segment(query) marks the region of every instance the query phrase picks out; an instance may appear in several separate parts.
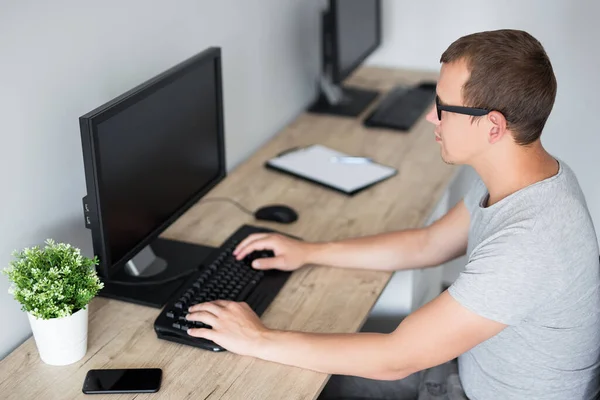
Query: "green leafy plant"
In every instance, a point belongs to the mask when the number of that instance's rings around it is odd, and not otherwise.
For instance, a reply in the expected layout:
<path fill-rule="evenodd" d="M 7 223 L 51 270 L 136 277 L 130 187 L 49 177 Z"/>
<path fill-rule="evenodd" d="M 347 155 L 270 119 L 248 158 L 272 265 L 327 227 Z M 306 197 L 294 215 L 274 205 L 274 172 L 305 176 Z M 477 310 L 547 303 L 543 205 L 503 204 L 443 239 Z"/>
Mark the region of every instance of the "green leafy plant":
<path fill-rule="evenodd" d="M 62 243 L 57 244 L 52 240 L 48 238 L 43 249 L 37 246 L 13 252 L 14 259 L 4 271 L 12 283 L 9 292 L 22 306 L 22 310 L 27 312 L 40 319 L 48 319 L 66 317 L 84 308 L 103 286 L 96 273 L 94 266 L 98 264 L 97 256 L 92 259 L 82 256 L 80 250 L 68 244 Z"/>

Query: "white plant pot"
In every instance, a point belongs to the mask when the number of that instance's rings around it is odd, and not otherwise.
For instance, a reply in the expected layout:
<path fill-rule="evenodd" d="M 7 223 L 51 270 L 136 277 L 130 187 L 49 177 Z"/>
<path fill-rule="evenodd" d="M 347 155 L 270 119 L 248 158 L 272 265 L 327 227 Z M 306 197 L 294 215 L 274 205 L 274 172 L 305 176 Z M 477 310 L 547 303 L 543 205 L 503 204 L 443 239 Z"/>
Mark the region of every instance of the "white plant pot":
<path fill-rule="evenodd" d="M 28 313 L 29 320 L 40 357 L 44 363 L 58 366 L 71 364 L 80 360 L 85 356 L 87 349 L 88 313 L 87 307 L 67 317 L 45 320 L 37 318 Z"/>

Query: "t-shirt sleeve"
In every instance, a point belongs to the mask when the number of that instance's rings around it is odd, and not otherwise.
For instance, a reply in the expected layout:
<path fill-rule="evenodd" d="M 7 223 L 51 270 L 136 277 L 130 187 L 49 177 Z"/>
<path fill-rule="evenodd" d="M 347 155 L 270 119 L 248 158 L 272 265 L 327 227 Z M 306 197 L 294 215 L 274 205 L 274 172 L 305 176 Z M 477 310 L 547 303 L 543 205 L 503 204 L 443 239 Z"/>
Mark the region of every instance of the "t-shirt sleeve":
<path fill-rule="evenodd" d="M 549 269 L 548 258 L 536 251 L 531 251 L 528 240 L 516 236 L 505 242 L 502 237 L 494 239 L 478 249 L 474 249 L 464 270 L 448 290 L 451 296 L 464 307 L 483 317 L 508 325 L 514 325 L 523 321 L 539 307 L 547 302 L 552 295 L 552 276 L 548 274 Z"/>

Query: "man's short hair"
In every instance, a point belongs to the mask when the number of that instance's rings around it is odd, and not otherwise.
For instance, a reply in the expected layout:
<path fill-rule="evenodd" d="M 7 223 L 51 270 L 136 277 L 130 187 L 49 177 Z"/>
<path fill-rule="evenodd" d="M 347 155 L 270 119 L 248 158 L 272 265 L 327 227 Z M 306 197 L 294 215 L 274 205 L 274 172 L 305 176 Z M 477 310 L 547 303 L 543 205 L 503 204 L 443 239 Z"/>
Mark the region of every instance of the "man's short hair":
<path fill-rule="evenodd" d="M 506 119 L 508 128 L 513 132 L 515 142 L 521 145 L 528 145 L 539 138 L 552 109 L 556 96 L 557 84 L 551 63 L 541 43 L 527 32 L 516 30 L 496 30 L 477 33 L 461 37 L 450 45 L 441 57 L 440 62 L 447 63 L 464 60 L 471 75 L 462 88 L 463 98 L 466 106 L 494 110 L 502 113 Z"/>

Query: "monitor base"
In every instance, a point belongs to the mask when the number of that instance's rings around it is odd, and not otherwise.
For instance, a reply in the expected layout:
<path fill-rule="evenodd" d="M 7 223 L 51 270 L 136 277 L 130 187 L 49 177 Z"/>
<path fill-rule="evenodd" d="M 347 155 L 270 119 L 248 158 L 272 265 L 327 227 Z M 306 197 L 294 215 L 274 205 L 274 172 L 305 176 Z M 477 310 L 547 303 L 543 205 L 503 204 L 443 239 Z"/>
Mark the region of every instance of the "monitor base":
<path fill-rule="evenodd" d="M 188 278 L 188 276 L 170 282 L 153 285 L 135 285 L 135 283 L 158 281 L 162 281 L 189 271 L 191 276 L 194 268 L 200 269 L 203 262 L 216 248 L 172 240 L 157 238 L 150 245 L 157 257 L 167 260 L 168 265 L 165 270 L 151 277 L 133 276 L 123 268 L 109 279 L 100 277 L 105 286 L 98 294 L 99 296 L 156 308 L 162 308 Z M 111 281 L 126 282 L 131 284 L 112 283 Z"/>
<path fill-rule="evenodd" d="M 343 87 L 341 98 L 338 102 L 334 103 L 330 102 L 327 97 L 322 91 L 317 101 L 307 110 L 312 113 L 334 115 L 350 117 L 357 117 L 372 103 L 379 94 L 379 92 L 370 90 L 362 89 L 354 87 Z"/>

